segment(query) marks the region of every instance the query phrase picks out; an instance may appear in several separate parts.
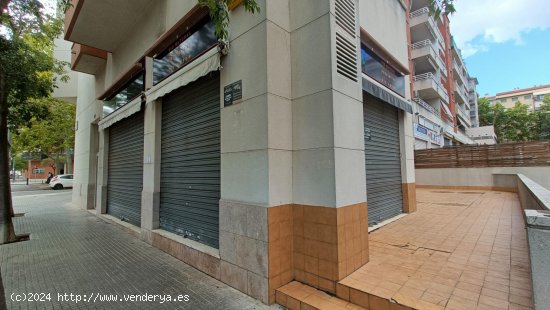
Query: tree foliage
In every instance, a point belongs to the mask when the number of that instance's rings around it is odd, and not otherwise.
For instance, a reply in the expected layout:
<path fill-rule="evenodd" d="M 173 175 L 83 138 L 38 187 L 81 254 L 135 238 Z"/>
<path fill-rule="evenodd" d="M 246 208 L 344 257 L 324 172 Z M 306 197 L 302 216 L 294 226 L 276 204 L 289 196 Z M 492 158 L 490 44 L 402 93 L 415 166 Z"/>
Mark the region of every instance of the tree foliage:
<path fill-rule="evenodd" d="M 545 111 L 550 111 L 550 98 L 548 103 L 543 106 L 540 110 L 534 113 L 530 111 L 528 106 L 520 103 L 519 101 L 515 103 L 514 107 L 507 109 L 499 103 L 491 106 L 487 98 L 481 98 L 478 102 L 478 107 L 480 126 L 493 125 L 497 136 L 498 142 L 509 142 L 530 141 L 550 138 L 550 113 Z"/>
<path fill-rule="evenodd" d="M 7 147 L 8 115 L 11 129 L 16 129 L 33 118 L 43 117 L 46 113 L 36 113 L 45 110 L 39 105 L 28 104 L 34 99 L 49 96 L 56 82 L 53 78 L 56 74 L 63 75 L 63 67 L 64 63 L 56 61 L 53 57 L 53 40 L 61 31 L 62 21 L 45 13 L 42 3 L 38 0 L 0 0 L 0 146 L 0 219 L 0 243 L 14 242 L 20 239 L 15 233 L 12 220 L 13 212 L 9 179 L 9 156 Z"/>
<path fill-rule="evenodd" d="M 454 0 L 428 0 L 428 6 L 430 10 L 430 14 L 436 17 L 436 20 L 441 14 L 448 15 L 452 14 L 456 12 L 454 4 Z"/>
<path fill-rule="evenodd" d="M 13 139 L 13 148 L 16 153 L 20 153 L 24 152 L 45 154 L 53 164 L 49 165 L 55 167 L 59 162 L 64 160 L 69 151 L 74 145 L 74 129 L 76 109 L 74 104 L 65 102 L 51 98 L 45 98 L 40 100 L 48 108 L 48 117 L 44 118 L 37 118 L 33 117 L 28 124 L 19 128 Z"/>
<path fill-rule="evenodd" d="M 229 41 L 228 29 L 229 27 L 229 12 L 228 7 L 232 4 L 236 2 L 241 2 L 247 12 L 249 12 L 253 14 L 260 11 L 260 7 L 255 0 L 198 0 L 199 4 L 208 8 L 210 16 L 214 22 L 215 28 L 215 32 L 220 42 L 225 43 Z"/>
<path fill-rule="evenodd" d="M 543 104 L 540 109 L 536 112 L 539 125 L 538 129 L 539 135 L 539 139 L 543 140 L 550 139 L 550 95 L 546 95 L 543 100 Z"/>
<path fill-rule="evenodd" d="M 483 97 L 478 99 L 478 111 L 480 126 L 486 126 L 480 124 L 493 124 L 493 113 L 492 108 L 489 101 L 487 97 Z"/>

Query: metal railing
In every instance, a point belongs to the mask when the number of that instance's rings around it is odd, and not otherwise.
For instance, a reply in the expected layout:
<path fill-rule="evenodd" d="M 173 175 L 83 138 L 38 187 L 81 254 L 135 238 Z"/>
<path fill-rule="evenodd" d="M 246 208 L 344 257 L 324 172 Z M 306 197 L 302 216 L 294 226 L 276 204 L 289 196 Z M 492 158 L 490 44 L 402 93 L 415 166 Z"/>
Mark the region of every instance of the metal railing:
<path fill-rule="evenodd" d="M 415 81 L 419 81 L 431 79 L 435 81 L 438 85 L 439 84 L 435 78 L 435 76 L 430 72 L 426 73 L 413 76 L 413 80 Z"/>
<path fill-rule="evenodd" d="M 439 42 L 443 45 L 444 45 L 444 41 L 442 36 L 437 26 L 436 27 L 436 22 L 432 16 L 429 16 L 430 11 L 428 7 L 424 7 L 422 8 L 417 10 L 410 13 L 410 15 L 411 19 L 417 17 L 423 16 L 424 15 L 428 15 L 428 21 L 430 23 L 431 27 L 430 31 Z"/>
<path fill-rule="evenodd" d="M 411 47 L 413 49 L 417 49 L 422 48 L 428 46 L 432 47 L 433 50 L 433 48 L 431 40 L 427 39 L 420 41 L 412 44 Z"/>
<path fill-rule="evenodd" d="M 429 9 L 428 7 L 424 7 L 422 8 L 417 10 L 410 13 L 410 17 L 412 18 L 424 15 L 425 14 L 429 14 Z"/>
<path fill-rule="evenodd" d="M 436 87 L 435 86 L 436 90 L 443 99 L 444 101 L 448 103 L 449 101 L 449 94 L 448 96 L 447 91 L 441 84 L 440 79 L 430 72 L 426 73 L 413 76 L 413 80 L 414 82 L 427 80 L 431 80 L 435 83 Z"/>
<path fill-rule="evenodd" d="M 413 101 L 423 108 L 435 115 L 438 116 L 439 116 L 439 112 L 434 108 L 430 105 L 420 98 L 416 97 L 418 98 L 414 98 Z"/>

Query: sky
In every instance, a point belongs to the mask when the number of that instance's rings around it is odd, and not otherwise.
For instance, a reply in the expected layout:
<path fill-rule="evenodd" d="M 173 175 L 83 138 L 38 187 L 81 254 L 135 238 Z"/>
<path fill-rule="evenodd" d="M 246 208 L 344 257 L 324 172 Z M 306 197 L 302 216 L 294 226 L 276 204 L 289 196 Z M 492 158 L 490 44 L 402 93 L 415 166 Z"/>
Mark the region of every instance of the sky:
<path fill-rule="evenodd" d="M 477 89 L 481 97 L 487 94 L 492 95 L 517 88 L 527 88 L 537 85 L 550 84 L 550 0 L 455 0 L 456 13 L 451 18 L 451 31 L 464 59 L 470 75 L 478 78 L 479 84 Z"/>

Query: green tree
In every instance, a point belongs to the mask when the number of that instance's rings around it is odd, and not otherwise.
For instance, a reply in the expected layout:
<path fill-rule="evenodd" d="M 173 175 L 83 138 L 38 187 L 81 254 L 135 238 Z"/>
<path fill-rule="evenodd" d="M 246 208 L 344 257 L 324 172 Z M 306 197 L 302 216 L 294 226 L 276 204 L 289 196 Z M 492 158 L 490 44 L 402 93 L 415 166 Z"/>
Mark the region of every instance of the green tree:
<path fill-rule="evenodd" d="M 545 95 L 543 102 L 543 104 L 540 109 L 536 113 L 536 117 L 538 121 L 538 139 L 545 140 L 550 139 L 550 95 Z"/>
<path fill-rule="evenodd" d="M 505 111 L 506 117 L 504 125 L 506 129 L 505 134 L 503 138 L 509 141 L 529 141 L 538 139 L 536 130 L 534 130 L 537 126 L 536 115 L 529 112 L 529 108 L 527 105 L 521 104 L 518 100 L 513 107 Z"/>
<path fill-rule="evenodd" d="M 44 154 L 48 156 L 46 163 L 55 169 L 62 162 L 66 160 L 70 150 L 74 145 L 74 132 L 76 108 L 74 104 L 65 102 L 51 98 L 44 98 L 43 100 L 48 108 L 48 113 L 49 117 L 43 119 L 33 118 L 27 125 L 20 128 L 13 138 L 13 148 L 17 153 L 28 152 Z"/>
<path fill-rule="evenodd" d="M 490 104 L 488 98 L 484 97 L 478 99 L 478 110 L 479 120 L 480 126 L 483 126 L 494 125 L 494 116 L 493 109 Z"/>
<path fill-rule="evenodd" d="M 32 114 L 32 109 L 27 109 L 26 113 L 22 113 L 30 98 L 39 98 L 48 96 L 52 90 L 54 83 L 53 79 L 54 73 L 62 74 L 63 64 L 53 59 L 53 40 L 61 31 L 62 21 L 55 18 L 45 13 L 42 5 L 39 0 L 0 0 L 0 63 L 0 145 L 5 146 L 7 141 L 8 117 L 10 110 L 18 111 L 27 118 Z M 20 239 L 15 233 L 12 221 L 13 212 L 9 179 L 9 152 L 7 148 L 0 146 L 0 233 L 0 243 L 14 242 Z M 16 122 L 10 117 L 14 124 L 20 124 L 24 121 Z"/>
<path fill-rule="evenodd" d="M 492 123 L 489 125 L 493 125 L 495 130 L 495 134 L 497 135 L 497 141 L 500 143 L 507 141 L 507 136 L 508 128 L 506 125 L 507 121 L 507 117 L 506 110 L 502 104 L 498 103 L 492 107 Z"/>
<path fill-rule="evenodd" d="M 435 15 L 436 19 L 442 14 L 448 15 L 456 12 L 454 4 L 454 0 L 428 0 L 428 6 L 430 10 L 430 14 Z"/>

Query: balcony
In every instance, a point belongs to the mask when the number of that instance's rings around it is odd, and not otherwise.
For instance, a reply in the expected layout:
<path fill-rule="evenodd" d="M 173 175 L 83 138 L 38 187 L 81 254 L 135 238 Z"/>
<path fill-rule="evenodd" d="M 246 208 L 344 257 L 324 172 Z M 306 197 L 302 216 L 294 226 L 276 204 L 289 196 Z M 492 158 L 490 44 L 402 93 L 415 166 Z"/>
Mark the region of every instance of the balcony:
<path fill-rule="evenodd" d="M 459 117 L 462 122 L 463 123 L 469 127 L 471 127 L 471 121 L 470 116 L 462 106 L 456 105 L 457 109 L 457 117 Z"/>
<path fill-rule="evenodd" d="M 443 47 L 444 45 L 443 38 L 432 16 L 429 15 L 429 7 L 424 7 L 422 8 L 410 13 L 411 40 L 415 42 L 421 41 L 426 39 L 430 39 L 437 40 Z"/>
<path fill-rule="evenodd" d="M 453 59 L 453 71 L 455 79 L 461 86 L 466 84 L 467 82 L 467 81 L 462 72 L 462 66 L 455 60 L 457 59 Z"/>
<path fill-rule="evenodd" d="M 454 86 L 455 98 L 456 102 L 460 104 L 464 104 L 468 103 L 468 98 L 465 94 L 462 86 L 460 85 L 455 81 Z"/>
<path fill-rule="evenodd" d="M 440 65 L 440 70 L 444 77 L 447 78 L 447 67 L 444 60 L 438 55 L 438 62 Z"/>
<path fill-rule="evenodd" d="M 442 100 L 446 103 L 450 102 L 449 101 L 449 97 L 445 89 L 441 85 L 438 78 L 430 72 L 422 74 L 413 76 L 414 84 L 414 88 L 418 93 L 419 97 L 427 99 L 433 99 L 438 98 Z"/>
<path fill-rule="evenodd" d="M 412 99 L 414 100 L 412 101 L 416 103 L 415 108 L 416 113 L 417 113 L 426 119 L 437 125 L 441 126 L 442 123 L 441 118 L 441 114 L 440 110 L 433 107 L 433 106 L 426 102 L 422 99 L 417 97 L 417 98 Z M 439 100 L 438 102 L 438 106 L 440 106 Z"/>
<path fill-rule="evenodd" d="M 71 50 L 71 70 L 94 75 L 106 64 L 107 58 L 107 52 L 102 50 L 84 45 L 78 44 L 73 44 Z"/>
<path fill-rule="evenodd" d="M 412 58 L 415 63 L 415 70 L 418 72 L 423 72 L 436 70 L 441 68 L 441 63 L 436 51 L 433 46 L 432 41 L 428 39 L 421 41 L 417 42 L 411 45 L 412 50 L 411 54 Z"/>
<path fill-rule="evenodd" d="M 71 5 L 66 14 L 65 19 L 65 40 L 100 49 L 109 52 L 114 51 L 123 40 L 133 31 L 136 24 L 140 21 L 142 16 L 150 11 L 149 6 L 156 1 L 151 0 L 114 1 L 109 0 L 71 0 Z"/>

